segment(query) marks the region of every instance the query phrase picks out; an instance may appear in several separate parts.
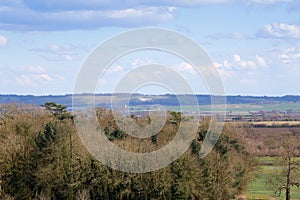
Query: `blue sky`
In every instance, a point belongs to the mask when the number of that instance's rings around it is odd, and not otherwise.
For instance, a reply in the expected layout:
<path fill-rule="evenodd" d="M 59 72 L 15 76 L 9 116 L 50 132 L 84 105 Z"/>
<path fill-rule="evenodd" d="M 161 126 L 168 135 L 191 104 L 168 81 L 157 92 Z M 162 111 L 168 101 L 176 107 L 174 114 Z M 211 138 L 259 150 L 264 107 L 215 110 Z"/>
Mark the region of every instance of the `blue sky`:
<path fill-rule="evenodd" d="M 244 95 L 300 95 L 300 72 L 299 68 L 300 60 L 300 2 L 295 0 L 150 0 L 139 1 L 135 0 L 112 1 L 104 0 L 0 0 L 0 94 L 59 94 L 72 93 L 75 81 L 82 64 L 89 54 L 98 44 L 115 35 L 134 28 L 153 27 L 165 28 L 181 32 L 195 41 L 205 49 L 215 64 L 223 81 L 226 94 L 231 95 L 239 94 Z M 156 52 L 142 52 L 127 56 L 115 62 L 99 86 L 99 92 L 110 92 L 123 74 L 131 67 L 154 62 L 171 66 L 179 72 L 194 85 L 198 93 L 207 93 L 201 80 L 191 71 L 191 67 L 182 60 Z"/>

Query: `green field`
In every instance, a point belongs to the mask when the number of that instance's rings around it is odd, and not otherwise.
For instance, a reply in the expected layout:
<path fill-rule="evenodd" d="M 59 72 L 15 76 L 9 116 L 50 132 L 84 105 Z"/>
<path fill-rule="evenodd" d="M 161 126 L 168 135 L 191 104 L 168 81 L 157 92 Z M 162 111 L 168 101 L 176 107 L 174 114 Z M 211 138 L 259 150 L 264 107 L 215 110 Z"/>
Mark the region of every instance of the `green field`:
<path fill-rule="evenodd" d="M 285 111 L 289 110 L 300 111 L 300 103 L 280 103 L 276 104 L 227 104 L 226 107 L 228 112 L 238 113 L 243 112 L 248 112 L 269 111 Z M 182 111 L 190 112 L 198 110 L 197 106 L 193 105 L 186 105 L 184 106 L 167 106 L 165 107 L 167 110 Z M 210 112 L 211 110 L 211 106 L 209 105 L 199 105 L 199 108 L 200 112 Z M 215 105 L 215 110 L 213 111 L 219 111 L 223 109 L 225 105 Z M 142 109 L 142 110 L 146 107 L 140 106 L 135 106 L 130 108 L 134 110 L 137 109 Z"/>
<path fill-rule="evenodd" d="M 282 193 L 281 197 L 277 197 L 274 193 L 269 187 L 267 183 L 267 181 L 270 175 L 274 172 L 281 168 L 281 166 L 278 166 L 277 161 L 281 158 L 268 157 L 265 157 L 261 158 L 257 158 L 257 160 L 259 164 L 257 168 L 256 179 L 250 184 L 249 188 L 246 193 L 249 200 L 259 199 L 264 200 L 274 199 L 279 200 L 284 200 L 285 198 L 284 193 Z M 299 200 L 300 198 L 300 191 L 299 189 L 294 187 L 291 192 L 291 198 L 295 200 Z"/>
<path fill-rule="evenodd" d="M 300 103 L 279 103 L 277 104 L 254 104 L 256 105 L 250 104 L 231 104 L 227 105 L 227 110 L 229 111 L 238 112 L 257 111 L 285 111 L 290 110 L 299 111 L 300 109 Z"/>

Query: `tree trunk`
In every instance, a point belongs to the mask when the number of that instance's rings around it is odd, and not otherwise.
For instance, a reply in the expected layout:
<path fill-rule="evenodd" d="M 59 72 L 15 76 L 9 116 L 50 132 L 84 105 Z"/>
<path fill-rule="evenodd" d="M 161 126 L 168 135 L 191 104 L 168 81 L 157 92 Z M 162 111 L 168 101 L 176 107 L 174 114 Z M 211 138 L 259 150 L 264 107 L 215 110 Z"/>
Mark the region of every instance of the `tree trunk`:
<path fill-rule="evenodd" d="M 290 184 L 291 186 L 290 181 L 291 167 L 291 159 L 289 156 L 288 161 L 288 168 L 287 177 L 286 192 L 286 200 L 290 200 Z"/>

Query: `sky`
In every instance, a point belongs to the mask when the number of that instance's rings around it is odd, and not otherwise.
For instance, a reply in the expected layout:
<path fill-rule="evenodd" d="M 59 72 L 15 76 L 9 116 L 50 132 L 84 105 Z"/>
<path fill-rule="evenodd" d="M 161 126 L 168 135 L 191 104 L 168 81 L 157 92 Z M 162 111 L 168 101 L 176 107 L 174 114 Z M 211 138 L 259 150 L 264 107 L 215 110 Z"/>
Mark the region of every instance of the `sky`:
<path fill-rule="evenodd" d="M 300 95 L 300 2 L 295 0 L 138 0 L 8 0 L 0 0 L 0 94 L 17 94 L 26 95 L 71 94 L 79 72 L 84 62 L 95 48 L 100 44 L 113 36 L 132 29 L 148 27 L 155 27 L 169 29 L 183 34 L 199 44 L 207 53 L 216 67 L 223 82 L 225 95 L 242 95 L 269 96 Z M 153 51 L 142 51 L 127 55 L 112 63 L 109 69 L 99 82 L 97 93 L 113 92 L 114 87 L 126 73 L 137 66 L 152 63 L 158 63 L 172 67 L 189 82 L 197 93 L 209 93 L 203 80 L 193 70 L 193 66 L 178 57 L 163 52 Z M 158 87 L 152 86 L 138 91 L 147 93 L 164 92 L 171 92 Z"/>

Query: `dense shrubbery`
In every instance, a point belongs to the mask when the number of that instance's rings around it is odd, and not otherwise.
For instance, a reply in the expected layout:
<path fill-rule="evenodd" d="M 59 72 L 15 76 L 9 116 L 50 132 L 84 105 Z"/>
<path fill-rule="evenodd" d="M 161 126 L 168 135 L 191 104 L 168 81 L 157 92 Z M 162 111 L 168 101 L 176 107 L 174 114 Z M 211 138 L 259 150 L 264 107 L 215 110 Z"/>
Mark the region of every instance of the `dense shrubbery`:
<path fill-rule="evenodd" d="M 207 132 L 208 120 L 203 120 L 199 126 L 199 134 L 195 138 L 190 149 L 176 161 L 164 168 L 157 171 L 141 174 L 125 173 L 114 170 L 104 165 L 88 154 L 81 144 L 71 117 L 63 117 L 59 114 L 45 111 L 34 107 L 10 105 L 5 107 L 5 112 L 1 112 L 0 127 L 0 176 L 2 193 L 0 193 L 0 197 L 9 196 L 15 199 L 221 199 L 230 199 L 243 192 L 249 181 L 249 175 L 252 169 L 252 160 L 241 144 L 238 134 L 231 127 L 226 127 L 215 148 L 205 159 L 200 159 L 198 155 L 201 144 Z M 154 137 L 147 139 L 139 139 L 128 136 L 117 127 L 113 117 L 111 111 L 102 108 L 98 110 L 99 122 L 108 138 L 117 145 L 134 152 L 148 152 L 160 148 L 169 142 L 175 135 L 180 122 L 179 113 L 171 112 L 168 121 L 163 129 Z M 148 123 L 148 117 L 134 119 L 142 126 Z"/>

